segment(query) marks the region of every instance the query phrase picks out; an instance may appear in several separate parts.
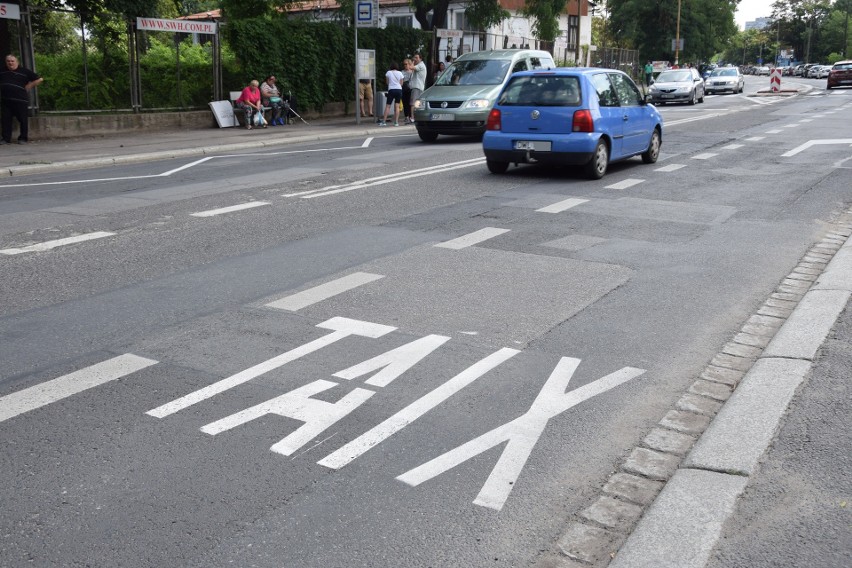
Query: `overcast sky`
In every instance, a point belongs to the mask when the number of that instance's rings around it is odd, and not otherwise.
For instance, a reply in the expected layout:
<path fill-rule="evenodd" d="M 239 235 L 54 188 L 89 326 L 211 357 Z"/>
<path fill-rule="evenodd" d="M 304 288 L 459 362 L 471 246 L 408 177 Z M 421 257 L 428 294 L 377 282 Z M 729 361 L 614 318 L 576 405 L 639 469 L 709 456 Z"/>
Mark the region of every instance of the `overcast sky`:
<path fill-rule="evenodd" d="M 740 29 L 744 29 L 744 25 L 746 21 L 752 21 L 759 17 L 769 17 L 772 12 L 771 6 L 774 0 L 742 0 L 735 14 L 735 20 Z"/>

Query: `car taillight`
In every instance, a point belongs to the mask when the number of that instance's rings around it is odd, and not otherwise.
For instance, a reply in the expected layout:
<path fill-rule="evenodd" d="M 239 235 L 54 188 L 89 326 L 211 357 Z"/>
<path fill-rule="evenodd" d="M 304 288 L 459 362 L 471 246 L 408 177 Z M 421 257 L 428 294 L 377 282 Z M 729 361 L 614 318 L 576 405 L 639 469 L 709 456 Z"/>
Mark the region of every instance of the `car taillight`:
<path fill-rule="evenodd" d="M 492 109 L 489 114 L 486 126 L 487 130 L 493 130 L 497 131 L 501 130 L 501 114 L 500 110 L 496 109 Z"/>
<path fill-rule="evenodd" d="M 594 132 L 594 122 L 590 110 L 578 110 L 574 112 L 573 117 L 572 132 Z"/>

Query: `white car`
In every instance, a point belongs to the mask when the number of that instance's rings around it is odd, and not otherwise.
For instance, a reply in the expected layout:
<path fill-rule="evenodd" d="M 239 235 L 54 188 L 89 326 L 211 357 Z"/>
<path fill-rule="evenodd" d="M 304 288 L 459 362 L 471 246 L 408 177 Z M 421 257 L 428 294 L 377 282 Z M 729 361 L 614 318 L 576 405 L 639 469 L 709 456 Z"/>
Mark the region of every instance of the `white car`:
<path fill-rule="evenodd" d="M 832 67 L 828 65 L 824 65 L 819 67 L 819 69 L 816 74 L 816 78 L 821 79 L 827 78 L 828 77 Z"/>
<path fill-rule="evenodd" d="M 724 68 L 717 68 L 712 71 L 710 75 L 705 81 L 705 92 L 709 94 L 717 92 L 722 92 L 729 91 L 735 94 L 743 92 L 744 84 L 744 78 L 737 67 L 726 67 Z"/>

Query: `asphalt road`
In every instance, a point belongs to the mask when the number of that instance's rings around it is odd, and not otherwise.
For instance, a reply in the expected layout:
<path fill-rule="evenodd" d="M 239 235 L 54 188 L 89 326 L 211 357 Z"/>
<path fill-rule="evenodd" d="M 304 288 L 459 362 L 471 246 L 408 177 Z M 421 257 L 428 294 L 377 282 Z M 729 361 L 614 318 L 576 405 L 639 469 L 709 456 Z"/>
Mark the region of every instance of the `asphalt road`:
<path fill-rule="evenodd" d="M 602 181 L 585 181 L 579 172 L 518 167 L 499 177 L 487 173 L 477 140 L 442 138 L 434 145 L 422 144 L 411 127 L 388 128 L 387 135 L 271 151 L 11 179 L 0 184 L 0 403 L 27 392 L 16 413 L 2 414 L 0 555 L 9 566 L 532 566 L 552 548 L 568 520 L 591 501 L 608 475 L 664 414 L 849 202 L 850 150 L 843 128 L 852 118 L 852 90 L 786 98 L 710 97 L 695 107 L 665 107 L 663 154 L 655 166 L 635 160 L 614 166 Z M 39 251 L 27 246 L 94 233 L 97 238 Z M 48 403 L 30 389 L 38 384 L 69 395 Z"/>

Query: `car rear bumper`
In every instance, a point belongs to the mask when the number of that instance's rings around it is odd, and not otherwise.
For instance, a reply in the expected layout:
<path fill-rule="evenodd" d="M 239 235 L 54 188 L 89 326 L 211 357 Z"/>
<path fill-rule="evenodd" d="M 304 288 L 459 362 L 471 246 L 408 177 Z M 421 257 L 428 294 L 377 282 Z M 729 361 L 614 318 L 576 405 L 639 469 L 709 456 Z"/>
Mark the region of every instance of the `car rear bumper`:
<path fill-rule="evenodd" d="M 551 136 L 540 134 L 508 133 L 488 131 L 483 138 L 483 150 L 487 159 L 492 161 L 516 163 L 530 163 L 534 162 L 569 165 L 579 165 L 588 163 L 593 157 L 600 135 L 596 133 L 574 133 L 567 135 L 555 135 Z M 546 152 L 529 150 L 515 150 L 516 144 L 519 140 L 535 142 L 550 142 L 551 150 Z"/>
<path fill-rule="evenodd" d="M 509 150 L 484 150 L 486 159 L 491 161 L 511 163 L 538 163 L 560 165 L 583 165 L 588 163 L 593 158 L 594 152 L 544 152 Z"/>

